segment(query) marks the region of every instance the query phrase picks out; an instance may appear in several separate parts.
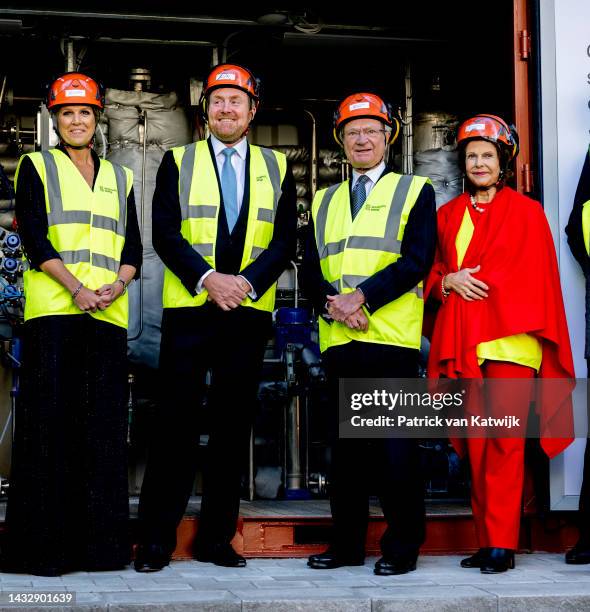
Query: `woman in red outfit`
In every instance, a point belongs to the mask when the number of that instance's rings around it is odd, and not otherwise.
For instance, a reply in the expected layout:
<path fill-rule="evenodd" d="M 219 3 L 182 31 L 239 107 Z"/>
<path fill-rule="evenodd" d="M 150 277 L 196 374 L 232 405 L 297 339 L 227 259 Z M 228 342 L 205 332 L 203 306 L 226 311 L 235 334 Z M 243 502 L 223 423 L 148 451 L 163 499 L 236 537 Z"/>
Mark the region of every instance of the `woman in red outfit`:
<path fill-rule="evenodd" d="M 541 205 L 505 186 L 510 163 L 519 151 L 516 131 L 495 115 L 478 115 L 461 124 L 458 135 L 459 155 L 465 173 L 467 192 L 444 205 L 438 212 L 438 244 L 435 262 L 426 284 L 426 297 L 440 303 L 433 331 L 428 368 L 428 377 L 471 378 L 574 378 L 574 373 L 554 246 L 549 228 Z M 502 572 L 514 566 L 514 554 L 518 541 L 524 472 L 524 438 L 469 438 L 455 442 L 459 452 L 470 455 L 473 513 L 480 550 L 461 562 L 462 567 L 477 567 L 484 573 Z M 514 414 L 514 406 L 519 405 L 526 423 L 530 400 L 530 385 L 515 385 L 514 393 L 486 397 L 486 406 L 496 414 L 509 413 L 506 402 L 510 400 L 510 413 Z M 541 445 L 550 457 L 562 451 L 571 440 L 544 438 Z"/>

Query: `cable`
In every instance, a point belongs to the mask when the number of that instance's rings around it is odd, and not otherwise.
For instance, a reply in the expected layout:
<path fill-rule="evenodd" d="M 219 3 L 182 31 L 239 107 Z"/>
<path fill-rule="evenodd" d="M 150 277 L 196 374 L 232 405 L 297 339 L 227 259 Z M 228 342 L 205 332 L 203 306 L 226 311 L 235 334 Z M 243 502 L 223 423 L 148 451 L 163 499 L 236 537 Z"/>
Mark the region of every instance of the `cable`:
<path fill-rule="evenodd" d="M 102 159 L 106 159 L 107 143 L 106 138 L 102 129 L 100 122 L 98 122 L 97 125 L 97 131 L 100 133 L 102 141 Z"/>

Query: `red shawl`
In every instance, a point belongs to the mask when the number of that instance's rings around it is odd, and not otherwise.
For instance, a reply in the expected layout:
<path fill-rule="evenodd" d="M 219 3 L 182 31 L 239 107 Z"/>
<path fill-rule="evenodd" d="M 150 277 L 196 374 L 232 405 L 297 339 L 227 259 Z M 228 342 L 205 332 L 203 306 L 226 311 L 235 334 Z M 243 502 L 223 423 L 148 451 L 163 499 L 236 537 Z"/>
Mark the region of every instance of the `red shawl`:
<path fill-rule="evenodd" d="M 476 348 L 479 343 L 522 333 L 532 334 L 542 343 L 543 356 L 539 376 L 547 378 L 575 378 L 574 369 L 553 241 L 543 209 L 538 202 L 505 187 L 499 191 L 478 222 L 462 263 L 462 268 L 482 266 L 476 277 L 489 285 L 488 297 L 483 300 L 468 302 L 453 292 L 439 308 L 433 330 L 428 366 L 428 377 L 481 378 L 482 374 L 477 361 Z M 438 212 L 438 244 L 435 262 L 426 282 L 425 297 L 439 295 L 441 279 L 446 273 L 458 271 L 455 241 L 467 207 L 470 203 L 468 194 L 463 194 L 440 208 Z M 559 453 L 571 443 L 571 439 L 557 438 L 544 438 L 541 445 L 550 457 Z M 543 419 L 550 419 L 558 408 L 547 396 L 538 409 Z"/>

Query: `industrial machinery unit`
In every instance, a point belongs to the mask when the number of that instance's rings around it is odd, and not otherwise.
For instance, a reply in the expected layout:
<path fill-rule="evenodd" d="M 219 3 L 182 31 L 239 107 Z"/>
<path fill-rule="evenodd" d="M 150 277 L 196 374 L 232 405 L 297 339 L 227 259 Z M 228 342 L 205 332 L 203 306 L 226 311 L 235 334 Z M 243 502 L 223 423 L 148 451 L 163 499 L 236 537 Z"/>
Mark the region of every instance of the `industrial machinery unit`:
<path fill-rule="evenodd" d="M 106 85 L 106 105 L 96 145 L 99 154 L 134 169 L 135 194 L 144 246 L 144 266 L 141 279 L 130 287 L 129 370 L 130 494 L 140 492 L 149 417 L 154 403 L 158 356 L 163 266 L 151 244 L 151 202 L 159 163 L 166 149 L 206 137 L 206 129 L 196 113 L 203 79 L 211 66 L 227 60 L 247 66 L 262 80 L 262 103 L 248 138 L 253 144 L 274 147 L 286 154 L 296 180 L 300 240 L 296 259 L 280 278 L 273 336 L 268 342 L 257 422 L 252 435 L 249 463 L 244 468 L 244 499 L 325 499 L 329 458 L 327 443 L 324 377 L 317 341 L 317 327 L 298 284 L 303 240 L 315 191 L 348 177 L 349 170 L 332 136 L 332 115 L 338 101 L 353 91 L 373 91 L 393 103 L 402 121 L 402 135 L 386 154 L 398 172 L 431 176 L 440 206 L 463 190 L 453 136 L 459 120 L 482 110 L 516 120 L 522 140 L 516 171 L 516 187 L 539 197 L 540 184 L 532 184 L 533 171 L 540 162 L 531 133 L 530 76 L 516 42 L 533 7 L 524 0 L 504 1 L 485 11 L 463 1 L 432 6 L 421 1 L 397 8 L 395 13 L 344 7 L 309 10 L 222 9 L 203 16 L 199 7 L 147 2 L 86 2 L 82 9 L 65 2 L 48 8 L 21 0 L 0 8 L 0 227 L 0 315 L 11 324 L 1 328 L 7 343 L 0 394 L 7 397 L 5 410 L 0 401 L 0 477 L 9 479 L 9 438 L 10 400 L 17 392 L 8 372 L 18 365 L 18 316 L 22 293 L 18 278 L 22 268 L 19 236 L 12 232 L 13 177 L 20 154 L 56 144 L 44 102 L 44 85 L 65 70 L 83 70 Z M 469 493 L 465 473 L 447 440 L 425 441 L 422 445 L 429 500 L 464 505 Z M 489 28 L 484 39 L 476 26 L 483 19 Z"/>

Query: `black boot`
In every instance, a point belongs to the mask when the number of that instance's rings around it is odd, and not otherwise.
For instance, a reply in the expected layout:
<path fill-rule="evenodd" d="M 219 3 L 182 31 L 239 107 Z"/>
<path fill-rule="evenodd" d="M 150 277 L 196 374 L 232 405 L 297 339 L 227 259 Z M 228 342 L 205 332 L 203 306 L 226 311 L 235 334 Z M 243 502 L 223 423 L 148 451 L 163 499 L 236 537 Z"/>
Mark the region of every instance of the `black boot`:
<path fill-rule="evenodd" d="M 490 548 L 486 557 L 480 566 L 480 570 L 482 573 L 489 574 L 501 573 L 506 571 L 515 567 L 514 552 L 513 550 L 502 548 Z"/>
<path fill-rule="evenodd" d="M 573 548 L 566 553 L 565 558 L 566 564 L 573 564 L 577 565 L 590 564 L 590 538 L 581 536 Z"/>
<path fill-rule="evenodd" d="M 490 548 L 480 548 L 478 551 L 469 557 L 462 559 L 459 565 L 464 568 L 480 568 L 489 553 Z"/>

